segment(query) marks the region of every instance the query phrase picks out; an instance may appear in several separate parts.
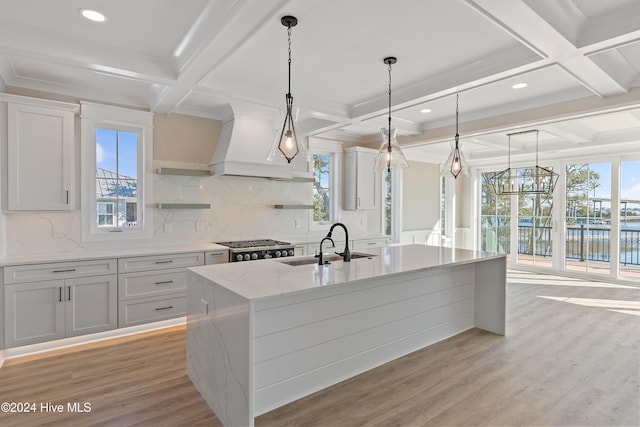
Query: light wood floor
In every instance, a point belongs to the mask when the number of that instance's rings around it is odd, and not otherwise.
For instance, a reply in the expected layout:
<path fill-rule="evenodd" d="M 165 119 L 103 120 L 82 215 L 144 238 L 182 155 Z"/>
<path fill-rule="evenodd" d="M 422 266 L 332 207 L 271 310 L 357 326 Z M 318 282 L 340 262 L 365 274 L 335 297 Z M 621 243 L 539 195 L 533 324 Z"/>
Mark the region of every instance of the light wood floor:
<path fill-rule="evenodd" d="M 503 337 L 477 330 L 472 330 L 382 366 L 259 417 L 256 421 L 257 426 L 418 426 L 525 425 L 548 426 L 640 426 L 640 289 L 530 273 L 510 272 L 507 296 L 507 336 Z M 91 402 L 93 411 L 82 414 L 0 414 L 0 426 L 49 425 L 79 426 L 98 425 L 129 426 L 215 426 L 220 424 L 190 382 L 185 371 L 185 334 L 183 328 L 174 328 L 166 332 L 119 339 L 36 356 L 7 360 L 0 371 L 0 401 L 55 402 Z"/>

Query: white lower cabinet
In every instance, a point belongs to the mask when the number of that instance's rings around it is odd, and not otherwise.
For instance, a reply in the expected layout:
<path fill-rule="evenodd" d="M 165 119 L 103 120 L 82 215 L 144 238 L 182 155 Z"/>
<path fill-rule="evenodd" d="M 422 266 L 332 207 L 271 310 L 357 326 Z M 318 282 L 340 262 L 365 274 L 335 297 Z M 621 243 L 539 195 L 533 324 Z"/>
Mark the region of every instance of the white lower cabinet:
<path fill-rule="evenodd" d="M 191 252 L 189 253 L 178 253 L 153 256 L 120 258 L 118 262 L 119 266 L 118 285 L 118 327 L 125 327 L 185 316 L 186 308 L 187 267 L 204 265 L 205 253 L 201 252 Z M 215 260 L 225 258 L 221 255 L 211 257 Z"/>
<path fill-rule="evenodd" d="M 5 318 L 5 348 L 37 343 L 62 338 L 109 330 L 117 328 L 117 281 L 115 260 L 103 260 L 103 266 L 115 274 L 82 277 L 76 277 L 83 268 L 84 262 L 59 264 L 55 263 L 5 268 L 4 304 Z M 24 282 L 20 280 L 11 280 L 11 276 L 16 277 L 22 273 L 27 277 L 32 270 L 40 276 L 48 267 L 51 271 L 49 277 L 54 280 L 42 280 L 30 282 Z"/>

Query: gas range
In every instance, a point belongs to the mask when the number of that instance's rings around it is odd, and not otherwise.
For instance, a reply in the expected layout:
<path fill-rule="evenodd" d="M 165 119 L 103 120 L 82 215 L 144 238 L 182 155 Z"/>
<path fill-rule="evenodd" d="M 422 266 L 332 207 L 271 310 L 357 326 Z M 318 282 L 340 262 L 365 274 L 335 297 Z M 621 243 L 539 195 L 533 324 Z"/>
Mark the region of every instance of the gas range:
<path fill-rule="evenodd" d="M 235 262 L 284 257 L 294 256 L 294 247 L 291 243 L 269 239 L 260 239 L 258 240 L 235 241 L 221 242 L 215 242 L 229 248 L 229 262 Z"/>

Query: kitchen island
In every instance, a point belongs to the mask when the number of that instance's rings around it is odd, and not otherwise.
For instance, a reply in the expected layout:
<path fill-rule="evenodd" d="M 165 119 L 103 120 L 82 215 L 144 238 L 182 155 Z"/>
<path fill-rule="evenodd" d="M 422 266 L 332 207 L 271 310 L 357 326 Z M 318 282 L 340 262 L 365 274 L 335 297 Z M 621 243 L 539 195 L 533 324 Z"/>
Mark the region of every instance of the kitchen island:
<path fill-rule="evenodd" d="M 187 368 L 189 377 L 223 424 L 228 426 L 253 425 L 254 417 L 404 355 L 475 327 L 505 335 L 505 304 L 506 260 L 504 255 L 457 249 L 419 245 L 405 245 L 370 249 L 366 254 L 347 263 L 340 259 L 321 266 L 314 263 L 314 258 L 291 258 L 284 260 L 265 260 L 190 268 L 187 293 Z"/>

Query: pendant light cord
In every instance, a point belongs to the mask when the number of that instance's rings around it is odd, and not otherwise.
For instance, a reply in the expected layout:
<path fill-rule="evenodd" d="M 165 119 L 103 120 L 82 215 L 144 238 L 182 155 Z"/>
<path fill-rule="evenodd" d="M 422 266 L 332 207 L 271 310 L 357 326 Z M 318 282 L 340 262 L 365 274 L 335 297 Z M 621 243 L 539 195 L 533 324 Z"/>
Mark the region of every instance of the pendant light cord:
<path fill-rule="evenodd" d="M 388 65 L 388 73 L 389 77 L 388 82 L 388 114 L 389 134 L 390 136 L 391 122 L 391 92 L 392 94 L 391 85 L 391 75 L 392 67 L 390 62 Z M 389 140 L 390 142 L 390 137 Z"/>
<path fill-rule="evenodd" d="M 392 67 L 391 62 L 388 65 L 388 73 L 389 77 L 388 84 L 388 144 L 387 149 L 388 157 L 387 164 L 388 168 L 388 172 L 390 172 L 391 155 L 392 151 L 391 142 L 391 75 Z"/>
<path fill-rule="evenodd" d="M 456 94 L 456 125 L 455 144 L 455 148 L 458 148 L 459 136 L 459 123 L 458 125 L 459 119 L 458 121 L 459 115 L 459 94 Z"/>
<path fill-rule="evenodd" d="M 288 43 L 288 91 L 287 98 L 291 97 L 291 61 L 292 63 L 291 56 L 291 34 L 292 32 L 291 25 L 287 25 Z"/>

